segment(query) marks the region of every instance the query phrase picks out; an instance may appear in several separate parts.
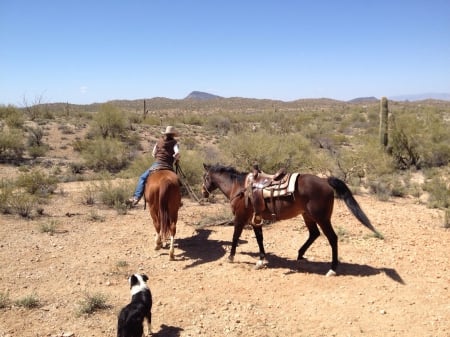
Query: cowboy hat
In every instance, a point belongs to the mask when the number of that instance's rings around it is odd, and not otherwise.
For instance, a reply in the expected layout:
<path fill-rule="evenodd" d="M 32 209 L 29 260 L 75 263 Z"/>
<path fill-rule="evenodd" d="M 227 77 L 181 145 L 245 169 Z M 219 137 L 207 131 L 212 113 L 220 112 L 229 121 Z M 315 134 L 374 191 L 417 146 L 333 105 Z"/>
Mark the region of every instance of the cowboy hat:
<path fill-rule="evenodd" d="M 178 132 L 175 128 L 176 127 L 171 126 L 167 126 L 165 132 L 162 133 L 166 135 L 170 134 L 176 136 L 178 136 L 179 133 Z"/>

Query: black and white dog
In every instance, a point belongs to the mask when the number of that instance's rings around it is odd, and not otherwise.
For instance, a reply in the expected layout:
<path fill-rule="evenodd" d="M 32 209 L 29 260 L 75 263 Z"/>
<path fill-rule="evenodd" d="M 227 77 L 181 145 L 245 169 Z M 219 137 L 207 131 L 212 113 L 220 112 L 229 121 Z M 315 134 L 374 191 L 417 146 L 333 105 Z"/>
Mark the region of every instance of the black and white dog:
<path fill-rule="evenodd" d="M 131 290 L 131 302 L 121 310 L 118 319 L 117 337 L 142 337 L 143 333 L 143 322 L 146 317 L 147 320 L 148 334 L 151 335 L 151 319 L 152 295 L 150 290 L 146 283 L 148 279 L 147 275 L 143 274 L 133 274 L 128 278 Z"/>

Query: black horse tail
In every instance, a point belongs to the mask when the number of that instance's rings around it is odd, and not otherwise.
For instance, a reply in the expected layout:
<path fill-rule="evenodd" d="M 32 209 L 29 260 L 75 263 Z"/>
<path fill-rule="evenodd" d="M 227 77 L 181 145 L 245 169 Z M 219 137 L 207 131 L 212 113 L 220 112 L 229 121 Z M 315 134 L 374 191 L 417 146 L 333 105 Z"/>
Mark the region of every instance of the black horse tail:
<path fill-rule="evenodd" d="M 366 227 L 376 234 L 377 237 L 382 238 L 382 234 L 377 231 L 372 224 L 358 203 L 353 196 L 353 194 L 345 183 L 345 182 L 335 177 L 329 177 L 327 180 L 328 184 L 334 189 L 336 193 L 338 198 L 343 199 L 345 203 L 348 208 L 357 219 Z"/>

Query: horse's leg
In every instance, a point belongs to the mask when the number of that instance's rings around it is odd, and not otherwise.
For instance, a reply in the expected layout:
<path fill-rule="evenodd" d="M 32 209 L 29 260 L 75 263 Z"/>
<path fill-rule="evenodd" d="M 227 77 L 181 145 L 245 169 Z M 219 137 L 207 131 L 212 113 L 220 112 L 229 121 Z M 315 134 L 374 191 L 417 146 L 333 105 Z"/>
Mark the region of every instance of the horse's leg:
<path fill-rule="evenodd" d="M 309 232 L 309 236 L 305 243 L 304 243 L 298 251 L 298 255 L 297 260 L 302 260 L 304 257 L 304 255 L 307 250 L 312 244 L 320 235 L 320 232 L 315 221 L 308 217 L 307 215 L 303 214 L 304 221 L 307 228 Z"/>
<path fill-rule="evenodd" d="M 332 256 L 331 269 L 327 272 L 326 276 L 335 276 L 336 274 L 336 270 L 339 262 L 338 259 L 338 239 L 336 234 L 333 228 L 332 227 L 330 220 L 327 219 L 320 222 L 319 224 L 324 234 L 327 238 L 332 249 Z"/>
<path fill-rule="evenodd" d="M 239 222 L 235 222 L 237 221 L 235 219 L 233 237 L 232 241 L 232 245 L 229 257 L 228 256 L 228 261 L 231 262 L 233 262 L 236 251 L 236 246 L 237 248 L 238 241 L 243 230 L 244 224 Z"/>
<path fill-rule="evenodd" d="M 176 225 L 172 223 L 170 229 L 170 245 L 169 256 L 170 260 L 175 260 L 174 249 L 174 240 L 176 232 Z"/>
<path fill-rule="evenodd" d="M 160 226 L 158 217 L 152 212 L 151 211 L 151 215 L 156 233 L 155 240 L 155 250 L 158 250 L 162 248 L 162 243 L 161 230 L 161 226 Z"/>
<path fill-rule="evenodd" d="M 254 233 L 259 247 L 259 259 L 255 267 L 256 269 L 260 269 L 265 266 L 268 262 L 265 258 L 266 253 L 263 244 L 263 235 L 262 226 L 253 226 Z"/>
<path fill-rule="evenodd" d="M 160 250 L 162 247 L 162 238 L 160 232 L 157 232 L 155 238 L 155 250 Z"/>

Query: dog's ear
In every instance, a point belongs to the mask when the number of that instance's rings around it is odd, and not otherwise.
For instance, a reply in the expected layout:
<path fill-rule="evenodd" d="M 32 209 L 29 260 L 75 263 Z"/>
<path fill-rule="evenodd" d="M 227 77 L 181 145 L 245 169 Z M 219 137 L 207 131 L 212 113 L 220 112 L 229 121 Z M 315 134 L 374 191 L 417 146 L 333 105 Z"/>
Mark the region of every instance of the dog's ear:
<path fill-rule="evenodd" d="M 139 283 L 139 281 L 135 274 L 134 274 L 130 276 L 129 279 L 130 288 L 134 286 L 135 284 Z"/>
<path fill-rule="evenodd" d="M 146 282 L 148 281 L 148 276 L 145 274 L 141 274 L 143 281 Z"/>

